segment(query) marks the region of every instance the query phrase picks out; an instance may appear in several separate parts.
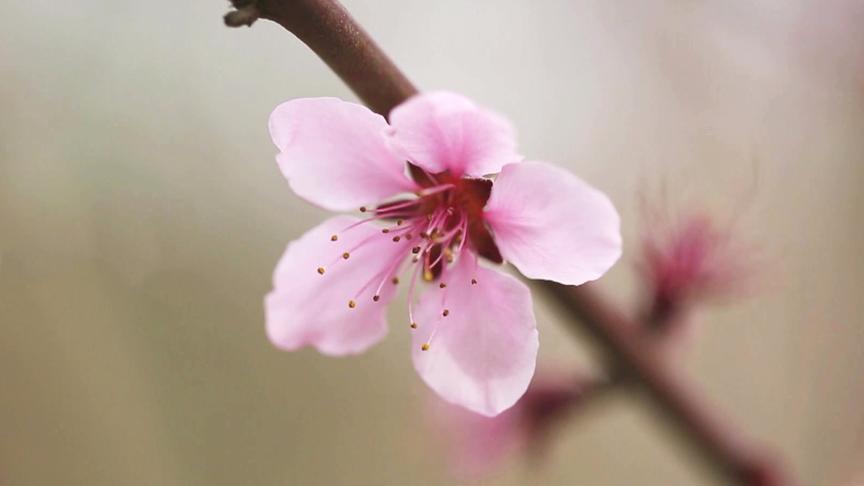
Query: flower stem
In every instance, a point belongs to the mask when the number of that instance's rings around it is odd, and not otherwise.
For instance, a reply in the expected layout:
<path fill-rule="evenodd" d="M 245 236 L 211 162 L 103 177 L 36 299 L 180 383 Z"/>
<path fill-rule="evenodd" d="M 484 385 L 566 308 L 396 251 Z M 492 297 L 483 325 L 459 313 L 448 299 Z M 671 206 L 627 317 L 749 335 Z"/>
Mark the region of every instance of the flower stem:
<path fill-rule="evenodd" d="M 736 428 L 722 418 L 696 390 L 658 355 L 652 341 L 642 336 L 643 325 L 632 321 L 598 292 L 595 284 L 570 287 L 538 280 L 533 285 L 544 290 L 573 318 L 567 322 L 573 329 L 585 331 L 601 345 L 610 359 L 610 369 L 625 374 L 628 382 L 640 385 L 662 416 L 677 429 L 692 449 L 721 478 L 742 485 L 789 485 L 794 483 L 773 456 L 751 442 Z M 226 15 L 226 24 L 230 26 L 250 25 L 258 18 L 269 19 L 281 25 L 310 47 L 371 109 L 385 116 L 395 106 L 418 91 L 339 3 L 334 0 L 232 0 L 236 10 Z"/>

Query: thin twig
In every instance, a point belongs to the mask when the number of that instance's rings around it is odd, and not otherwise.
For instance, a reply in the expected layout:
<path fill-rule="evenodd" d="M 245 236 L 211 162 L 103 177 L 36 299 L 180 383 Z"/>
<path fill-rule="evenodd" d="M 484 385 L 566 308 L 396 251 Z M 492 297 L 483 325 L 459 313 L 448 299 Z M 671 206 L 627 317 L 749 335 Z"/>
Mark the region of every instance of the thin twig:
<path fill-rule="evenodd" d="M 612 361 L 610 369 L 626 374 L 628 380 L 643 387 L 661 415 L 679 431 L 699 457 L 723 479 L 745 485 L 789 485 L 794 483 L 775 458 L 750 441 L 737 429 L 720 417 L 701 395 L 659 357 L 652 343 L 642 337 L 640 324 L 632 321 L 601 295 L 594 284 L 571 287 L 538 280 L 534 286 L 544 289 L 573 319 L 567 322 L 573 329 L 586 331 L 601 345 Z M 386 116 L 392 108 L 418 91 L 339 3 L 334 0 L 234 0 L 234 4 L 242 14 L 232 13 L 225 20 L 230 25 L 249 25 L 259 17 L 277 22 L 305 43 L 373 110 Z"/>

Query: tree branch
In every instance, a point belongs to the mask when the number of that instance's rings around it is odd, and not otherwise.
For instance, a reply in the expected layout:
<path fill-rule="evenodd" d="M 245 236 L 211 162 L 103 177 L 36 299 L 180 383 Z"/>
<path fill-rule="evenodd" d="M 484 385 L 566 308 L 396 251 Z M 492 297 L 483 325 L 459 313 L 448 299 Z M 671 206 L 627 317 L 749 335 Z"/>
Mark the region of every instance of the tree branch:
<path fill-rule="evenodd" d="M 569 322 L 572 328 L 587 331 L 603 348 L 611 360 L 611 369 L 625 373 L 628 380 L 641 386 L 663 417 L 676 428 L 701 459 L 725 480 L 752 486 L 793 484 L 775 459 L 751 442 L 729 423 L 723 420 L 693 388 L 658 356 L 650 340 L 643 339 L 639 323 L 633 322 L 600 294 L 594 284 L 570 287 L 544 281 L 535 281 L 533 285 L 546 291 L 574 319 Z M 250 25 L 259 17 L 277 22 L 305 43 L 373 110 L 386 116 L 392 108 L 418 91 L 368 35 L 336 0 L 232 0 L 237 10 L 226 15 L 225 20 L 228 26 Z"/>

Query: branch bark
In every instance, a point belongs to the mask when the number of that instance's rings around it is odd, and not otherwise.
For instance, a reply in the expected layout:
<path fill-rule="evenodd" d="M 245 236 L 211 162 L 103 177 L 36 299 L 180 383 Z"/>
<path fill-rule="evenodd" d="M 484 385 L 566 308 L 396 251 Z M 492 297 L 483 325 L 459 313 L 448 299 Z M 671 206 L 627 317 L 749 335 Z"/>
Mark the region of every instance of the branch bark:
<path fill-rule="evenodd" d="M 536 281 L 534 287 L 543 289 L 565 311 L 574 318 L 567 323 L 574 329 L 585 331 L 600 344 L 611 360 L 611 368 L 626 375 L 629 382 L 635 383 L 643 388 L 658 412 L 676 429 L 698 457 L 724 480 L 749 486 L 788 485 L 794 484 L 775 457 L 749 440 L 738 430 L 720 416 L 694 388 L 663 361 L 650 341 L 643 338 L 640 323 L 635 322 L 604 298 L 593 283 L 574 288 L 544 281 Z M 336 0 L 232 0 L 236 9 L 225 16 L 225 23 L 230 26 L 250 25 L 258 18 L 272 20 L 291 32 L 314 51 L 372 110 L 386 116 L 392 108 L 418 91 L 371 38 Z"/>

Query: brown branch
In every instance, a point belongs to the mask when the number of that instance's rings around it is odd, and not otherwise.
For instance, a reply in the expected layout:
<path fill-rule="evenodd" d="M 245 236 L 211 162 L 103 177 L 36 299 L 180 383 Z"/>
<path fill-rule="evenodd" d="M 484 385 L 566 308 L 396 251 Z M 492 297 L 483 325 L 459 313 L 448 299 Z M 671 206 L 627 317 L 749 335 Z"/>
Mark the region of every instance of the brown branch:
<path fill-rule="evenodd" d="M 534 283 L 544 290 L 566 311 L 575 318 L 571 322 L 575 330 L 578 325 L 600 343 L 611 359 L 611 369 L 625 374 L 628 380 L 641 385 L 661 413 L 686 439 L 700 458 L 724 479 L 740 484 L 756 486 L 793 484 L 776 460 L 751 442 L 735 428 L 721 418 L 692 387 L 661 360 L 651 342 L 642 337 L 641 326 L 627 317 L 598 293 L 595 283 L 572 288 L 545 281 Z M 225 15 L 228 26 L 250 25 L 259 17 L 277 22 L 309 46 L 373 110 L 386 116 L 389 111 L 417 91 L 384 53 L 336 0 L 233 0 L 238 10 Z"/>

